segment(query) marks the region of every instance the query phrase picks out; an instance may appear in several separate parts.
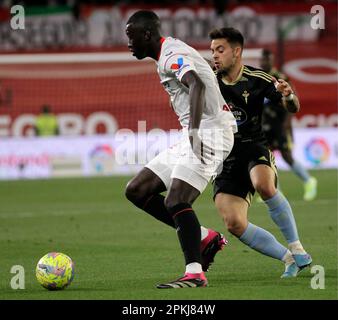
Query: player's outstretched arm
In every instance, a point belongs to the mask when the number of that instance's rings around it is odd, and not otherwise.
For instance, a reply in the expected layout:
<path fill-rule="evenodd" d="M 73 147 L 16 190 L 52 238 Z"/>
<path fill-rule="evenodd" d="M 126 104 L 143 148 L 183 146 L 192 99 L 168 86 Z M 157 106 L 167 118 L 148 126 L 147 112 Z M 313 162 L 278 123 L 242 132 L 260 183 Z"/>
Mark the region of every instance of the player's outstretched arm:
<path fill-rule="evenodd" d="M 294 113 L 298 112 L 300 109 L 300 105 L 298 97 L 295 95 L 289 83 L 282 79 L 278 79 L 278 80 L 274 78 L 274 83 L 277 90 L 278 91 L 283 95 L 283 104 L 289 112 Z"/>

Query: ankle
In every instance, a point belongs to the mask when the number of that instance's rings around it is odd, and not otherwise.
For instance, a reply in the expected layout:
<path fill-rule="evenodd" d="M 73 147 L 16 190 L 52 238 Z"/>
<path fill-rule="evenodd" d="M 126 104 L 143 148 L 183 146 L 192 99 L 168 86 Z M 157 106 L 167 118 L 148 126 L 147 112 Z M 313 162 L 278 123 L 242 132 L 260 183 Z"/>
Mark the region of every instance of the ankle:
<path fill-rule="evenodd" d="M 292 254 L 306 254 L 306 252 L 303 247 L 300 241 L 299 240 L 289 243 L 288 247 Z"/>

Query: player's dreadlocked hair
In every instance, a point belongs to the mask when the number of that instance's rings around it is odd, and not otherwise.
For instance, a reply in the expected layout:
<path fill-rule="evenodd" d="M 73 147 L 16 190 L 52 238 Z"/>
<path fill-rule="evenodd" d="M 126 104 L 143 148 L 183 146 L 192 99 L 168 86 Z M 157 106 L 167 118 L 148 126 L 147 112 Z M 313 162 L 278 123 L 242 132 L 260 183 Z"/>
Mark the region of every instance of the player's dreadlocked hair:
<path fill-rule="evenodd" d="M 209 34 L 209 38 L 212 40 L 218 39 L 222 39 L 222 38 L 226 39 L 231 46 L 238 44 L 240 45 L 243 50 L 244 42 L 244 38 L 240 31 L 234 28 L 228 27 L 226 28 L 216 29 L 212 30 Z"/>
<path fill-rule="evenodd" d="M 145 10 L 141 10 L 136 12 L 128 19 L 127 24 L 128 24 L 132 23 L 140 26 L 145 29 L 154 30 L 152 31 L 159 30 L 160 30 L 161 25 L 159 17 L 152 11 Z"/>

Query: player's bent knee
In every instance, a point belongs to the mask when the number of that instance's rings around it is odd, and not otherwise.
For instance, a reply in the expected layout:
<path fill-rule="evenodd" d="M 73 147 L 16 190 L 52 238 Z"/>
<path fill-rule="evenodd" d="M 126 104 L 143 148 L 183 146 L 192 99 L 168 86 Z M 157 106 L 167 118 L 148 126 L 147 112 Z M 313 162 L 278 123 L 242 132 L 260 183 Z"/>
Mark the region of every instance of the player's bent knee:
<path fill-rule="evenodd" d="M 244 232 L 246 228 L 246 224 L 242 221 L 233 216 L 229 217 L 226 217 L 224 220 L 227 230 L 232 234 L 238 237 L 240 237 Z"/>
<path fill-rule="evenodd" d="M 259 194 L 263 200 L 266 200 L 271 198 L 276 194 L 277 190 L 274 184 L 266 184 L 264 185 L 262 184 L 255 187 L 256 190 Z"/>
<path fill-rule="evenodd" d="M 125 195 L 128 200 L 134 203 L 139 203 L 143 199 L 145 195 L 143 194 L 141 186 L 136 182 L 132 180 L 127 183 L 125 191 Z"/>
<path fill-rule="evenodd" d="M 132 181 L 129 181 L 126 186 L 125 191 L 125 195 L 127 199 L 131 201 L 133 200 L 133 196 L 135 195 L 135 191 L 136 191 L 134 188 Z"/>

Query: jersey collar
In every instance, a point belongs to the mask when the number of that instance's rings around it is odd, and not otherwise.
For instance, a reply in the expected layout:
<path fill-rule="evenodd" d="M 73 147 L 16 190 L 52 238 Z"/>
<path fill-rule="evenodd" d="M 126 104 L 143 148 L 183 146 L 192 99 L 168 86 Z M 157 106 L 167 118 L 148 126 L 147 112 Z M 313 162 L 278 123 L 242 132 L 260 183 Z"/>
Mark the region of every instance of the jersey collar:
<path fill-rule="evenodd" d="M 242 65 L 242 66 L 239 73 L 237 77 L 234 81 L 230 82 L 227 81 L 223 75 L 222 80 L 226 85 L 235 85 L 242 77 L 243 72 L 244 68 L 244 65 Z"/>

